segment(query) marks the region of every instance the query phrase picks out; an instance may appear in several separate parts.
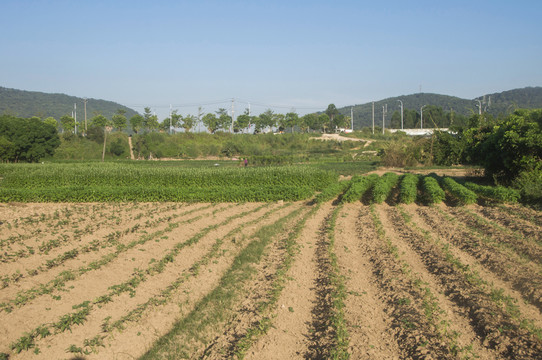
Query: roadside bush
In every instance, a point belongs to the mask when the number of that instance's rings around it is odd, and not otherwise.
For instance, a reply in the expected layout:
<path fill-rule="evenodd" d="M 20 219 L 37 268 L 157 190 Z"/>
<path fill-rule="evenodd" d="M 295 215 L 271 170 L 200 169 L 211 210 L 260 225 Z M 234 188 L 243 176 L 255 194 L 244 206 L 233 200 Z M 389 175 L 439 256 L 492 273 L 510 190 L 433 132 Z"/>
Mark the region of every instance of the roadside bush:
<path fill-rule="evenodd" d="M 110 146 L 110 151 L 113 155 L 117 156 L 121 156 L 125 154 L 126 146 L 125 146 L 120 138 L 118 138 L 112 142 Z"/>
<path fill-rule="evenodd" d="M 535 171 L 535 179 L 536 177 L 536 170 L 541 168 L 542 156 L 542 109 L 536 110 L 518 110 L 512 114 L 503 124 L 494 127 L 492 132 L 484 142 L 480 145 L 481 163 L 485 169 L 486 176 L 494 179 L 502 183 L 511 183 L 517 176 L 523 172 Z M 527 183 L 531 183 L 527 179 L 529 175 L 525 174 Z"/>
<path fill-rule="evenodd" d="M 413 139 L 401 138 L 400 140 L 392 141 L 382 150 L 382 156 L 381 161 L 384 166 L 393 167 L 400 167 L 415 166 L 426 161 L 426 157 L 424 149 L 425 143 L 428 139 Z"/>
<path fill-rule="evenodd" d="M 537 205 L 540 209 L 542 206 L 542 163 L 539 168 L 529 171 L 523 171 L 518 175 L 513 184 L 520 191 L 523 201 Z"/>

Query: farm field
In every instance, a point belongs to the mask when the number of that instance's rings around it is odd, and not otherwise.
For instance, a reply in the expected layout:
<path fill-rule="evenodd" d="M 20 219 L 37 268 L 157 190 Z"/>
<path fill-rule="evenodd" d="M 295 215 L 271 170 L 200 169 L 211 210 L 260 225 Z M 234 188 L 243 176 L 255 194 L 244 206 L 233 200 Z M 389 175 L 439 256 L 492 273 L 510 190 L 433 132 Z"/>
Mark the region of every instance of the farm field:
<path fill-rule="evenodd" d="M 10 359 L 120 359 L 199 358 L 296 359 L 300 358 L 375 359 L 426 358 L 533 359 L 542 357 L 542 213 L 519 205 L 479 205 L 451 206 L 449 202 L 427 205 L 387 202 L 375 203 L 355 201 L 341 204 L 331 200 L 319 202 L 303 201 L 204 203 L 138 202 L 93 203 L 0 203 L 0 352 Z M 364 180 L 352 180 L 360 189 L 369 187 Z M 397 178 L 388 177 L 389 187 L 397 186 Z"/>

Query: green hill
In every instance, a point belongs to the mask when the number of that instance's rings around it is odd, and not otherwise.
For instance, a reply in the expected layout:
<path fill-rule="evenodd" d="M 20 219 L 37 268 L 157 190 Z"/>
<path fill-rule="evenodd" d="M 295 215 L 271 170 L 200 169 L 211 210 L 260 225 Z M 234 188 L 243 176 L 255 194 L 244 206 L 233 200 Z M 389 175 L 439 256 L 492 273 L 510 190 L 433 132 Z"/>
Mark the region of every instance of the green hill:
<path fill-rule="evenodd" d="M 375 114 L 375 123 L 378 127 L 382 122 L 382 107 L 387 104 L 386 126 L 388 126 L 390 119 L 395 111 L 400 111 L 400 104 L 398 100 L 402 101 L 405 109 L 414 110 L 420 113 L 420 108 L 424 105 L 430 105 L 440 107 L 446 112 L 453 111 L 458 114 L 469 116 L 474 113 L 478 113 L 477 99 L 481 101 L 483 111 L 497 117 L 498 116 L 509 113 L 516 108 L 525 108 L 529 109 L 538 108 L 542 108 L 542 87 L 527 87 L 498 93 L 484 95 L 472 100 L 452 96 L 429 93 L 419 93 L 388 98 L 374 102 Z M 344 107 L 337 109 L 344 115 L 350 116 L 350 111 L 353 106 L 354 118 L 354 127 L 357 129 L 372 125 L 372 102 L 364 104 Z"/>
<path fill-rule="evenodd" d="M 528 87 L 506 91 L 499 93 L 488 94 L 477 98 L 479 100 L 483 103 L 488 112 L 494 115 L 505 114 L 510 112 L 517 108 L 533 109 L 534 108 L 542 108 L 542 87 Z"/>
<path fill-rule="evenodd" d="M 0 116 L 5 114 L 25 118 L 37 116 L 43 119 L 51 116 L 58 120 L 65 115 L 71 115 L 75 104 L 77 109 L 77 119 L 82 122 L 85 117 L 84 108 L 84 99 L 78 97 L 61 94 L 52 94 L 40 92 L 18 90 L 0 87 Z M 110 101 L 94 99 L 87 99 L 86 109 L 88 120 L 96 114 L 101 114 L 110 119 L 115 114 L 118 109 L 122 109 L 126 111 L 126 117 L 129 118 L 138 113 L 132 109 L 117 103 Z"/>

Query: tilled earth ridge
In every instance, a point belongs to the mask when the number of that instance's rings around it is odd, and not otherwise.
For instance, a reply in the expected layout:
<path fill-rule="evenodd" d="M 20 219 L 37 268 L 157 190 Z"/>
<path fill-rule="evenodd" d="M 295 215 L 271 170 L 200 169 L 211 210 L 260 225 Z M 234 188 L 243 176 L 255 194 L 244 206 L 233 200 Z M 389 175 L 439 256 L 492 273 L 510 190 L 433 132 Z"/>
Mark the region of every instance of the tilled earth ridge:
<path fill-rule="evenodd" d="M 286 283 L 274 310 L 273 326 L 269 331 L 267 335 L 259 339 L 252 347 L 246 358 L 251 359 L 298 359 L 306 356 L 309 352 L 312 326 L 313 311 L 317 302 L 317 288 L 316 284 L 318 271 L 318 265 L 316 254 L 318 247 L 318 242 L 322 235 L 321 228 L 332 207 L 328 204 L 319 209 L 307 222 L 297 241 L 298 249 L 290 273 L 289 271 L 290 280 Z"/>
<path fill-rule="evenodd" d="M 21 308 L 4 315 L 9 318 L 18 314 L 27 319 L 25 323 L 27 333 L 34 327 L 54 321 L 64 314 L 70 313 L 72 305 L 87 300 L 92 300 L 103 294 L 111 293 L 111 288 L 106 287 L 116 284 L 122 284 L 125 280 L 133 277 L 136 266 L 149 268 L 158 259 L 169 251 L 175 243 L 181 243 L 191 236 L 197 235 L 200 230 L 212 224 L 219 224 L 232 215 L 256 208 L 258 204 L 235 205 L 232 209 L 231 205 L 226 206 L 227 211 L 218 211 L 223 205 L 219 205 L 212 211 L 203 213 L 201 218 L 181 229 L 177 228 L 167 238 L 157 239 L 152 239 L 141 246 L 123 254 L 97 271 L 90 271 L 77 280 L 64 291 L 59 292 L 62 299 L 59 303 L 64 306 L 51 306 L 50 295 L 44 295 Z M 187 252 L 197 250 L 196 254 L 205 252 L 205 242 L 209 243 L 222 232 L 228 233 L 228 228 L 219 228 L 214 233 L 207 236 L 209 240 L 199 239 L 197 246 L 187 246 L 185 251 L 177 256 L 181 266 L 169 266 L 169 271 L 157 275 L 149 273 L 146 278 L 153 281 L 139 281 L 129 284 L 128 290 L 134 289 L 133 293 L 129 291 L 122 292 L 113 297 L 114 301 L 93 307 L 93 311 L 84 326 L 75 327 L 70 331 L 60 333 L 55 335 L 54 339 L 61 339 L 82 343 L 93 327 L 98 334 L 105 318 L 116 319 L 119 315 L 128 311 L 139 300 L 153 294 L 149 291 L 148 286 L 160 284 L 159 278 L 165 278 L 164 284 L 168 283 L 167 276 L 174 276 L 190 265 L 183 256 Z M 65 355 L 68 344 L 64 347 L 51 345 L 53 338 L 48 336 L 44 339 L 45 345 L 61 351 L 57 356 Z M 9 337 L 20 335 L 10 327 L 7 331 Z M 18 323 L 7 318 L 4 323 Z M 262 215 L 262 212 L 251 215 L 256 218 Z M 37 316 L 40 311 L 47 317 Z M 45 356 L 46 351 L 40 347 L 41 351 Z M 31 315 L 34 308 L 36 315 Z"/>
<path fill-rule="evenodd" d="M 172 340 L 179 351 L 162 355 L 172 358 L 233 358 L 242 340 L 265 319 L 270 325 L 243 351 L 249 359 L 327 359 L 337 345 L 330 318 L 334 311 L 328 247 L 333 236 L 338 269 L 344 280 L 344 312 L 351 359 L 527 359 L 542 358 L 541 213 L 518 205 L 493 207 L 474 205 L 464 207 L 405 205 L 330 204 L 315 205 L 300 203 L 244 204 L 52 204 L 51 209 L 41 204 L 4 204 L 0 206 L 0 271 L 5 286 L 0 287 L 0 349 L 12 359 L 72 359 L 78 356 L 87 359 L 134 359 L 146 353 L 178 323 L 193 315 L 216 312 L 221 304 L 208 305 L 200 300 L 220 289 L 221 279 L 258 230 L 281 219 L 287 220 L 284 232 L 273 236 L 246 281 L 240 282 L 236 301 L 220 310 L 224 319 L 201 327 L 195 333 L 181 332 Z M 278 273 L 288 257 L 285 240 L 303 217 L 305 222 L 296 238 L 290 267 L 275 302 L 268 306 Z M 69 330 L 59 331 L 59 320 L 87 308 L 89 312 L 78 322 L 72 322 Z M 41 325 L 49 334 L 32 333 Z M 331 216 L 335 213 L 336 223 L 331 232 Z M 20 340 L 34 334 L 26 344 Z M 91 268 L 101 258 L 101 266 Z"/>

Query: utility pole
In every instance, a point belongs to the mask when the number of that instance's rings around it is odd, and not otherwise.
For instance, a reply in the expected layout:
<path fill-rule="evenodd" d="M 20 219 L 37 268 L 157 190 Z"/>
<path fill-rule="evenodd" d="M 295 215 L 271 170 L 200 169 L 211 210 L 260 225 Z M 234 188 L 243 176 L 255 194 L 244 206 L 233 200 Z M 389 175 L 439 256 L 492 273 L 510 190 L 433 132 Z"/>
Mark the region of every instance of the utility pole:
<path fill-rule="evenodd" d="M 76 107 L 76 103 L 74 103 L 74 133 L 77 134 L 77 116 Z"/>
<path fill-rule="evenodd" d="M 84 98 L 84 113 L 85 129 L 85 137 L 87 134 L 87 112 L 86 110 L 87 98 Z"/>
<path fill-rule="evenodd" d="M 398 100 L 396 101 L 400 102 L 401 112 L 401 130 L 405 129 L 403 127 L 403 104 L 402 100 Z"/>
<path fill-rule="evenodd" d="M 169 115 L 170 119 L 170 127 L 169 131 L 171 135 L 172 131 L 172 106 L 170 103 L 170 111 Z"/>
<path fill-rule="evenodd" d="M 372 133 L 374 136 L 375 122 L 375 105 L 373 100 L 372 105 Z"/>
<path fill-rule="evenodd" d="M 427 105 L 423 105 L 420 110 L 421 119 L 420 124 L 420 128 L 423 129 L 423 108 Z"/>
<path fill-rule="evenodd" d="M 354 121 L 353 120 L 353 107 L 351 107 L 351 127 L 352 133 L 354 129 L 353 128 Z"/>
<path fill-rule="evenodd" d="M 475 105 L 478 107 L 479 111 L 479 115 L 483 114 L 482 113 L 482 110 L 481 101 L 477 99 L 474 100 L 478 102 L 479 103 Z"/>
<path fill-rule="evenodd" d="M 385 132 L 385 116 L 387 112 L 387 105 L 386 103 L 383 107 L 383 113 L 382 111 L 383 116 L 382 123 L 382 133 L 384 136 Z"/>
<path fill-rule="evenodd" d="M 230 129 L 230 133 L 233 133 L 234 116 L 234 98 L 232 98 L 232 108 L 231 112 L 232 120 Z"/>
<path fill-rule="evenodd" d="M 250 101 L 248 104 L 248 117 L 249 115 L 248 130 L 250 134 L 251 122 L 251 118 L 250 116 L 251 112 Z"/>

